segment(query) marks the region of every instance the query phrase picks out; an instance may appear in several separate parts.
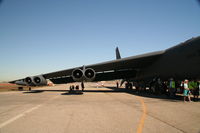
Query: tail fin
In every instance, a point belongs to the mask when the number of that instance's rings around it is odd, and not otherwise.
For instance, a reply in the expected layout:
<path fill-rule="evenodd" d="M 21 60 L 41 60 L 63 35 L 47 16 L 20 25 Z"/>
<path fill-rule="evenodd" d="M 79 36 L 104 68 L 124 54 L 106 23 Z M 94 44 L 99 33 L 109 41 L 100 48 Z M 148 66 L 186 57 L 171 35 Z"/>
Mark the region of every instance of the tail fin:
<path fill-rule="evenodd" d="M 116 59 L 121 59 L 121 57 L 118 47 L 116 47 Z"/>

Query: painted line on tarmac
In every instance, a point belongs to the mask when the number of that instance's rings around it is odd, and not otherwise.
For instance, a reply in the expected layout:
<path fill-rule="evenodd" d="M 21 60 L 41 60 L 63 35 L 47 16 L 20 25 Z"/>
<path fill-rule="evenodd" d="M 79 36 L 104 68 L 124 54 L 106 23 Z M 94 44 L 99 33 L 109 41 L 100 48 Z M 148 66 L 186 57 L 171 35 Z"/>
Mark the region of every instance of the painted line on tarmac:
<path fill-rule="evenodd" d="M 20 93 L 16 91 L 12 91 L 6 92 L 8 91 L 2 92 L 0 90 L 0 95 L 9 94 L 15 94 Z"/>
<path fill-rule="evenodd" d="M 43 105 L 47 102 L 51 101 L 52 100 L 53 100 L 59 96 L 56 96 L 54 97 L 42 104 L 37 105 L 32 108 L 31 108 L 20 114 L 4 122 L 0 124 L 0 129 L 5 126 L 11 123 L 24 116 L 33 111 L 37 109 Z"/>
<path fill-rule="evenodd" d="M 41 106 L 43 105 L 41 104 L 39 105 L 38 105 L 20 114 L 8 120 L 3 123 L 0 124 L 0 128 L 1 128 L 11 123 L 20 118 L 33 111 L 37 109 Z"/>
<path fill-rule="evenodd" d="M 143 109 L 142 117 L 141 115 L 140 121 L 137 127 L 137 133 L 142 133 L 142 130 L 144 126 L 144 122 L 146 117 L 147 111 L 146 105 L 145 104 L 143 98 L 137 96 L 137 97 L 142 105 L 142 111 Z"/>

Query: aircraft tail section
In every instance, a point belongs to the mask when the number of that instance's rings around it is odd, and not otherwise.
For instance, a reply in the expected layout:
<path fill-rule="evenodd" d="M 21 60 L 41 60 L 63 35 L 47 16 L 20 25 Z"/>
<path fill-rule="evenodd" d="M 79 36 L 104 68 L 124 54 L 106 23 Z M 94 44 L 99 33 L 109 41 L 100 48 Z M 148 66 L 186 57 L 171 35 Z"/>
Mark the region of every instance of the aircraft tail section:
<path fill-rule="evenodd" d="M 121 57 L 118 47 L 116 47 L 116 59 L 121 59 Z"/>

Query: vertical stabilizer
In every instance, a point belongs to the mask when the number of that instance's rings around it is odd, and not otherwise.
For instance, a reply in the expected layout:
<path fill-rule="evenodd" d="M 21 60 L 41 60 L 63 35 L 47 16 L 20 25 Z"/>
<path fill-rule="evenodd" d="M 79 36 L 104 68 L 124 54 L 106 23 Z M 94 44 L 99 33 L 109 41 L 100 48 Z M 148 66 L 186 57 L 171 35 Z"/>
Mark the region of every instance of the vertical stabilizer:
<path fill-rule="evenodd" d="M 118 47 L 116 47 L 116 59 L 121 59 L 121 57 Z"/>

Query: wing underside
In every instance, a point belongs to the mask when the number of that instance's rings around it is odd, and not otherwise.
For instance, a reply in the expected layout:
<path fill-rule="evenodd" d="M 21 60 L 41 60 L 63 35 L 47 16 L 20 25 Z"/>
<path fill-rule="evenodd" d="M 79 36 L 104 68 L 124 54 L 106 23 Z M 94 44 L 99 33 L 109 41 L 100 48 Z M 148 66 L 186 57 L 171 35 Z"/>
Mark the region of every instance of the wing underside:
<path fill-rule="evenodd" d="M 74 78 L 73 73 L 77 74 L 76 76 L 78 77 L 83 75 L 86 77 L 85 73 L 91 80 L 86 80 L 88 81 L 102 81 L 120 79 L 125 79 L 134 78 L 137 74 L 137 72 L 142 70 L 144 68 L 149 66 L 154 63 L 157 59 L 161 57 L 165 51 L 156 51 L 158 52 L 154 52 L 131 57 L 123 58 L 115 60 L 90 65 L 78 67 L 73 68 L 60 71 L 58 71 L 40 75 L 27 77 L 23 79 L 12 81 L 9 83 L 25 82 L 26 85 L 33 86 L 38 86 L 47 84 L 47 79 L 51 80 L 54 84 L 61 84 L 75 82 L 81 81 Z M 83 79 L 82 79 L 80 80 L 82 81 L 87 81 Z M 79 72 L 85 72 L 84 74 Z"/>
<path fill-rule="evenodd" d="M 136 76 L 137 71 L 141 70 L 144 68 L 149 66 L 157 60 L 165 51 L 160 51 L 156 52 L 145 54 L 142 55 L 129 57 L 111 61 L 101 63 L 85 66 L 85 68 L 92 68 L 95 72 L 95 79 L 92 81 L 102 81 L 118 79 L 123 79 L 132 78 Z M 49 73 L 43 75 L 46 79 L 50 79 L 53 83 L 58 84 L 68 83 L 75 82 L 71 75 L 73 70 L 76 69 L 81 69 L 84 67 L 75 67 L 77 68 L 73 68 L 65 70 Z"/>

